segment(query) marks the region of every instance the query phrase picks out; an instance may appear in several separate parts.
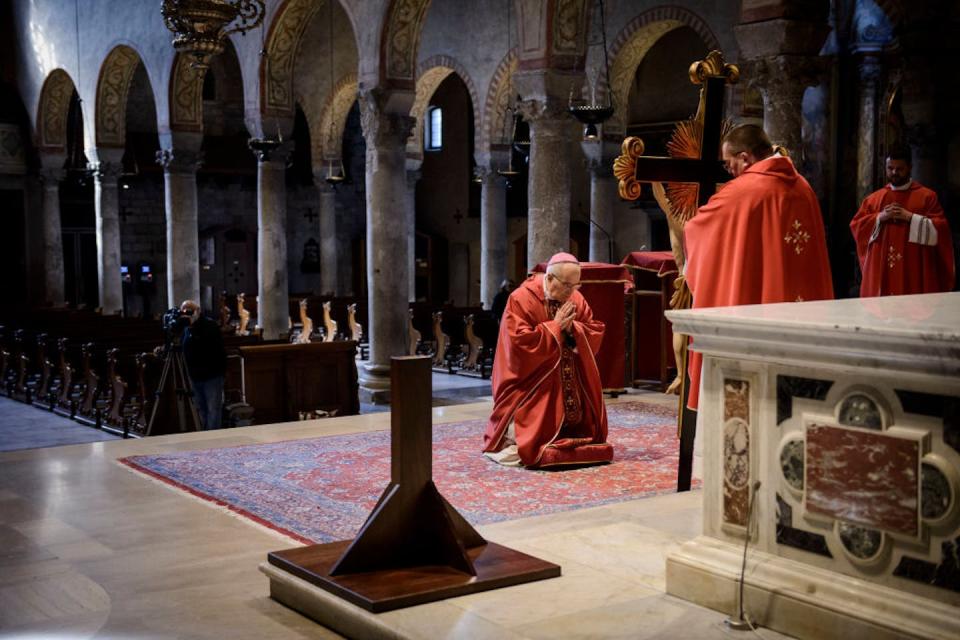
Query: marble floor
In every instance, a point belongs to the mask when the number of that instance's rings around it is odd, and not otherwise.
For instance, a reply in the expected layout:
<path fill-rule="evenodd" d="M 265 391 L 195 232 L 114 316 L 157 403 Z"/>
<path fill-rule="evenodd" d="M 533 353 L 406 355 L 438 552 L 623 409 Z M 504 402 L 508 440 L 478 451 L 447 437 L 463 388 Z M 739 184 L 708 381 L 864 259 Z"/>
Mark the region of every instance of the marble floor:
<path fill-rule="evenodd" d="M 339 636 L 268 598 L 268 580 L 257 570 L 267 552 L 296 545 L 282 536 L 131 471 L 115 462 L 123 456 L 276 441 L 389 428 L 389 414 L 378 414 L 132 440 L 87 443 L 0 453 L 0 638 L 268 638 L 275 639 L 334 638 Z M 563 565 L 563 577 L 380 614 L 400 638 L 754 638 L 754 633 L 728 631 L 723 625 L 724 615 L 664 594 L 664 556 L 701 529 L 701 493 L 689 492 L 478 527 L 486 538 Z M 491 404 L 487 401 L 433 408 L 435 424 L 487 417 Z M 673 403 L 673 397 L 633 392 L 610 403 L 634 399 Z M 765 639 L 786 637 L 764 629 L 759 632 Z"/>
<path fill-rule="evenodd" d="M 4 397 L 0 397 L 0 451 L 8 451 L 83 443 L 117 440 L 121 437 L 97 429 L 86 426 L 54 413 Z"/>

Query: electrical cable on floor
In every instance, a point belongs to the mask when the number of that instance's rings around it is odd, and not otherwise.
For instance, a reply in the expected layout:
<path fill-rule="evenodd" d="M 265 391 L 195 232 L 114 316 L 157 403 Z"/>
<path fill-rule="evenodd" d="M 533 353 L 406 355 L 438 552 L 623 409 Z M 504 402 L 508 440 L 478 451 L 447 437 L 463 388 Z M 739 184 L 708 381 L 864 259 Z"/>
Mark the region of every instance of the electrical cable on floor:
<path fill-rule="evenodd" d="M 750 534 L 753 523 L 753 511 L 757 493 L 762 483 L 758 480 L 753 483 L 748 504 L 748 509 L 743 553 L 741 571 L 739 581 L 738 613 L 736 618 L 728 617 L 724 623 L 728 629 L 740 631 L 751 630 L 759 635 L 756 629 L 750 620 L 745 616 L 744 609 L 744 591 L 746 560 L 748 547 L 750 539 Z"/>

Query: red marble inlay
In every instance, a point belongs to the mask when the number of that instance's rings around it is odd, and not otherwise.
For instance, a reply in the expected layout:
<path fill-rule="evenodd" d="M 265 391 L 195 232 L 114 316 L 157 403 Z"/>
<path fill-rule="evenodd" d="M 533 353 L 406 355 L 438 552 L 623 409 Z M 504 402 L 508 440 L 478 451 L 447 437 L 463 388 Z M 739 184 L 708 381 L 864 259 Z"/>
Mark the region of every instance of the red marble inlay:
<path fill-rule="evenodd" d="M 747 381 L 725 378 L 724 383 L 724 455 L 723 516 L 725 522 L 746 527 L 749 499 L 749 462 L 750 424 L 749 407 L 750 387 Z"/>
<path fill-rule="evenodd" d="M 918 475 L 920 451 L 919 442 L 884 434 L 824 425 L 808 425 L 806 432 L 806 481 L 805 504 L 808 512 L 830 516 L 869 527 L 914 536 L 918 535 L 919 483 Z"/>

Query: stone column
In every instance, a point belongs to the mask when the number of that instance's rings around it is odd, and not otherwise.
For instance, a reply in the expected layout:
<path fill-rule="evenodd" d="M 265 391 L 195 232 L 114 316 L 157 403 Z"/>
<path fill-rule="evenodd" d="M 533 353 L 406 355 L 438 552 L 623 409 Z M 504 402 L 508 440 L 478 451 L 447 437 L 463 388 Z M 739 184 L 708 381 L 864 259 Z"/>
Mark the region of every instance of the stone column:
<path fill-rule="evenodd" d="M 289 295 L 286 234 L 287 218 L 285 177 L 288 148 L 283 147 L 273 150 L 255 150 L 258 160 L 258 323 L 264 339 L 274 340 L 289 332 Z"/>
<path fill-rule="evenodd" d="M 529 161 L 527 269 L 545 261 L 554 253 L 569 250 L 571 186 L 570 146 L 572 129 L 570 117 L 562 107 L 549 100 L 529 100 L 522 103 L 520 107 L 525 119 L 530 123 L 530 157 Z"/>
<path fill-rule="evenodd" d="M 501 284 L 507 276 L 507 229 L 505 180 L 493 170 L 484 168 L 478 171 L 482 181 L 481 194 L 481 304 L 486 309 L 490 309 Z"/>
<path fill-rule="evenodd" d="M 866 54 L 860 62 L 859 67 L 860 74 L 859 91 L 859 110 L 857 158 L 857 203 L 859 203 L 876 188 L 875 184 L 877 160 L 877 117 L 878 107 L 877 103 L 881 68 L 878 55 Z"/>
<path fill-rule="evenodd" d="M 49 163 L 46 157 L 41 158 L 43 167 L 40 173 L 43 191 L 42 202 L 42 226 L 44 287 L 44 303 L 56 306 L 65 304 L 65 275 L 59 190 L 60 184 L 65 174 L 62 168 L 64 157 L 56 156 Z"/>
<path fill-rule="evenodd" d="M 188 299 L 200 302 L 198 220 L 196 173 L 200 158 L 197 152 L 175 148 L 162 150 L 157 153 L 157 162 L 163 166 L 165 187 L 167 298 L 168 307 L 177 307 Z"/>
<path fill-rule="evenodd" d="M 773 143 L 785 146 L 790 153 L 799 158 L 802 145 L 802 101 L 806 89 L 819 83 L 819 74 L 822 69 L 819 58 L 808 56 L 777 56 L 757 61 L 747 68 L 754 72 L 753 81 L 760 89 L 764 105 L 764 128 Z"/>
<path fill-rule="evenodd" d="M 827 23 L 828 3 L 819 3 L 804 14 L 803 19 L 792 17 L 785 3 L 768 11 L 751 11 L 745 8 L 741 13 L 742 23 L 735 26 L 734 31 L 740 50 L 740 60 L 743 78 L 760 90 L 764 103 L 764 128 L 774 143 L 783 145 L 798 158 L 802 142 L 802 101 L 805 88 L 818 84 L 824 62 L 818 55 L 830 29 Z"/>
<path fill-rule="evenodd" d="M 122 156 L 122 149 L 110 154 L 99 150 L 96 155 L 100 160 L 89 163 L 95 182 L 96 238 L 97 244 L 99 304 L 103 314 L 110 315 L 123 312 L 122 277 L 120 271 L 121 262 L 118 179 L 122 171 L 120 160 Z"/>
<path fill-rule="evenodd" d="M 368 402 L 388 402 L 390 386 L 390 357 L 405 354 L 408 313 L 409 281 L 409 230 L 405 224 L 406 213 L 399 218 L 397 210 L 408 197 L 405 160 L 405 145 L 415 121 L 404 113 L 388 113 L 383 105 L 387 97 L 376 89 L 360 94 L 362 128 L 366 142 L 366 191 L 367 205 L 366 236 L 367 258 L 369 360 L 361 365 L 359 375 L 361 398 Z"/>
<path fill-rule="evenodd" d="M 404 210 L 406 218 L 407 240 L 408 286 L 408 302 L 416 302 L 415 280 L 416 276 L 416 257 L 415 252 L 416 234 L 415 230 L 416 222 L 416 185 L 423 174 L 419 169 L 414 170 L 406 169 L 406 191 L 404 203 Z"/>
<path fill-rule="evenodd" d="M 614 213 L 615 196 L 617 192 L 617 183 L 613 176 L 613 163 L 620 150 L 612 143 L 597 140 L 580 142 L 587 160 L 587 164 L 591 177 L 590 208 L 590 243 L 589 260 L 596 262 L 612 262 L 616 259 L 612 252 L 612 243 L 615 222 Z"/>
<path fill-rule="evenodd" d="M 321 294 L 339 295 L 338 278 L 338 246 L 336 216 L 336 201 L 334 188 L 323 180 L 322 176 L 315 176 L 315 181 L 318 185 L 319 197 L 319 224 L 320 246 Z M 347 251 L 342 253 L 347 256 Z"/>

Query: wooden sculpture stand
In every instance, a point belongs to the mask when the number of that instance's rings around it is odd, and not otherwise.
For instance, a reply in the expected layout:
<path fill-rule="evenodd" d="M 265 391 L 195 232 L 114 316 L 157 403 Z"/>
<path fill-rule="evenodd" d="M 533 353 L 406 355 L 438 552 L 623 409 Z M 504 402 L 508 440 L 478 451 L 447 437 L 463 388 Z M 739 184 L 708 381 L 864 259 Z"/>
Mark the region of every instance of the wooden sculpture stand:
<path fill-rule="evenodd" d="M 442 496 L 432 481 L 431 371 L 429 357 L 396 357 L 392 358 L 391 375 L 393 405 L 391 415 L 391 481 L 354 541 L 343 541 L 272 552 L 268 556 L 269 564 L 371 612 L 377 613 L 462 595 L 560 576 L 560 566 L 484 540 Z M 280 601 L 299 609 L 299 601 Z"/>

